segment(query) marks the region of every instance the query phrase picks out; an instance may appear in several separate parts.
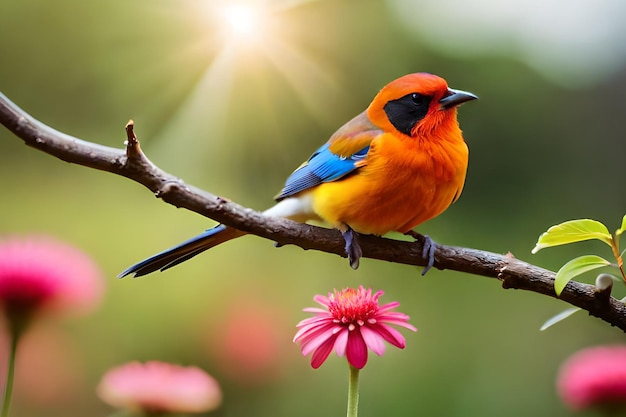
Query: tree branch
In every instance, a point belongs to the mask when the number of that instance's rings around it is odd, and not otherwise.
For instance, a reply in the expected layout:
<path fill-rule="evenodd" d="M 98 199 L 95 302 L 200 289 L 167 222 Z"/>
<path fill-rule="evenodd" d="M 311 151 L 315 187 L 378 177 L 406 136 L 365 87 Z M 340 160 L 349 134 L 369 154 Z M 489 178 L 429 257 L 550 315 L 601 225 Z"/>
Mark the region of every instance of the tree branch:
<path fill-rule="evenodd" d="M 149 161 L 141 150 L 133 129 L 132 120 L 126 126 L 127 138 L 125 150 L 102 146 L 64 134 L 36 120 L 0 93 L 0 122 L 26 144 L 67 162 L 117 174 L 142 184 L 164 201 L 177 207 L 182 207 L 225 224 L 255 235 L 275 241 L 279 245 L 293 244 L 305 249 L 312 249 L 345 256 L 343 239 L 338 231 L 302 224 L 285 219 L 265 217 L 260 213 L 186 184 L 178 178 L 162 170 Z M 441 269 L 449 269 L 497 279 L 501 281 L 503 288 L 523 289 L 556 298 L 554 287 L 555 273 L 516 259 L 512 256 L 453 246 L 436 245 L 434 267 Z M 562 293 L 560 298 L 621 329 L 626 332 L 626 305 L 615 298 L 605 296 L 592 285 L 570 281 Z M 409 265 L 426 266 L 421 254 L 422 242 L 407 242 L 372 236 L 360 236 L 360 243 L 365 257 Z"/>

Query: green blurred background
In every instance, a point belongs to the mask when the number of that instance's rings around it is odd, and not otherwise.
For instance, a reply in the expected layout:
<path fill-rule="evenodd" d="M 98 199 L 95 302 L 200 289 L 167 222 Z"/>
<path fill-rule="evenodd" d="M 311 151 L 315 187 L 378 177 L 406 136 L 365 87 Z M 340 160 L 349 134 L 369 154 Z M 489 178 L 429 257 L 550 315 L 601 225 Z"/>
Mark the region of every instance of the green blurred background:
<path fill-rule="evenodd" d="M 463 197 L 443 215 L 419 228 L 439 242 L 505 253 L 554 270 L 572 257 L 591 251 L 609 257 L 608 247 L 583 243 L 529 254 L 539 234 L 549 226 L 573 218 L 588 217 L 603 221 L 614 231 L 625 212 L 623 106 L 626 89 L 624 8 L 621 1 L 430 1 L 297 0 L 265 3 L 264 26 L 248 38 L 229 33 L 219 10 L 233 2 L 144 0 L 107 2 L 6 0 L 0 3 L 0 90 L 33 116 L 63 132 L 109 146 L 123 147 L 125 122 L 133 117 L 144 151 L 157 165 L 194 185 L 258 210 L 267 208 L 288 174 L 344 122 L 364 109 L 380 87 L 407 72 L 428 71 L 445 77 L 451 86 L 476 93 L 481 99 L 462 107 L 459 118 L 470 148 L 470 165 Z M 407 334 L 406 350 L 389 349 L 384 357 L 371 357 L 362 375 L 360 416 L 566 416 L 553 384 L 563 358 L 582 347 L 624 341 L 621 332 L 582 312 L 545 332 L 538 332 L 543 321 L 569 305 L 534 293 L 502 289 L 498 281 L 449 271 L 433 271 L 421 278 L 420 269 L 365 259 L 356 272 L 340 257 L 288 247 L 277 249 L 268 241 L 251 236 L 226 244 L 171 270 L 139 279 L 116 279 L 121 269 L 215 224 L 207 219 L 156 200 L 148 190 L 124 178 L 65 163 L 27 147 L 4 129 L 0 130 L 0 234 L 49 233 L 89 251 L 103 269 L 108 293 L 96 313 L 84 318 L 42 321 L 28 334 L 18 367 L 13 416 L 101 416 L 112 411 L 96 397 L 94 389 L 105 370 L 128 361 L 155 359 L 203 367 L 221 382 L 225 396 L 223 407 L 211 415 L 235 417 L 344 415 L 348 372 L 344 359 L 332 357 L 317 371 L 290 341 L 314 295 L 358 284 L 385 290 L 384 302 L 398 300 L 420 332 Z"/>

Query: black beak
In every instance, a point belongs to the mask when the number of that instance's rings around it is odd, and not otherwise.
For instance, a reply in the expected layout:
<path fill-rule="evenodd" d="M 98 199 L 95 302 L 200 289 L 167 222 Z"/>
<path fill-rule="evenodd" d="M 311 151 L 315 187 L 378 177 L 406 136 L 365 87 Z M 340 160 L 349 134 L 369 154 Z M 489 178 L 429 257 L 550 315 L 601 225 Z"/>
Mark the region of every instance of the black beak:
<path fill-rule="evenodd" d="M 479 98 L 477 96 L 471 93 L 461 90 L 449 89 L 447 95 L 439 101 L 440 107 L 442 109 L 448 109 L 459 105 L 468 101 L 474 100 Z"/>

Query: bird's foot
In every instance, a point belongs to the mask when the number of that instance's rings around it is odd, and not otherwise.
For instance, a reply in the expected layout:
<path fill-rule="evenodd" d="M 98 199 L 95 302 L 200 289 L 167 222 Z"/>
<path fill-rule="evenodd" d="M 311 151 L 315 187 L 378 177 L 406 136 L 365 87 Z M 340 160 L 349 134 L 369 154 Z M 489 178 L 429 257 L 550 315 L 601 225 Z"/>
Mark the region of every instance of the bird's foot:
<path fill-rule="evenodd" d="M 423 235 L 417 232 L 411 230 L 404 234 L 412 237 L 418 241 L 421 241 L 423 246 L 422 251 L 422 258 L 426 260 L 427 264 L 420 275 L 424 276 L 431 269 L 435 262 L 434 256 L 436 247 L 436 243 L 427 235 Z"/>
<path fill-rule="evenodd" d="M 360 259 L 362 255 L 362 250 L 360 245 L 358 242 L 358 233 L 354 231 L 347 225 L 346 231 L 341 231 L 343 237 L 345 241 L 345 251 L 348 256 L 351 268 L 356 270 L 359 266 Z"/>

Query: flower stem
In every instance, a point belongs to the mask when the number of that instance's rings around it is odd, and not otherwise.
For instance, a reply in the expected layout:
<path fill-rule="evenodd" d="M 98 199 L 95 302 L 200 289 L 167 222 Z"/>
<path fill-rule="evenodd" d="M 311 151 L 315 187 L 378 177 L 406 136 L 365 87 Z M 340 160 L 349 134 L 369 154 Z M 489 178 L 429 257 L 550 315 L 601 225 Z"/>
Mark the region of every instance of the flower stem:
<path fill-rule="evenodd" d="M 350 364 L 350 372 L 348 390 L 348 396 L 347 417 L 357 417 L 358 413 L 359 387 L 359 369 Z"/>
<path fill-rule="evenodd" d="M 7 374 L 4 394 L 2 408 L 1 417 L 7 417 L 12 396 L 14 377 L 15 362 L 18 340 L 19 340 L 20 332 L 19 331 L 11 332 L 11 344 L 10 348 Z"/>

